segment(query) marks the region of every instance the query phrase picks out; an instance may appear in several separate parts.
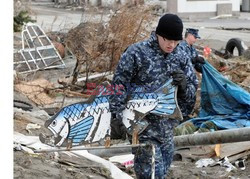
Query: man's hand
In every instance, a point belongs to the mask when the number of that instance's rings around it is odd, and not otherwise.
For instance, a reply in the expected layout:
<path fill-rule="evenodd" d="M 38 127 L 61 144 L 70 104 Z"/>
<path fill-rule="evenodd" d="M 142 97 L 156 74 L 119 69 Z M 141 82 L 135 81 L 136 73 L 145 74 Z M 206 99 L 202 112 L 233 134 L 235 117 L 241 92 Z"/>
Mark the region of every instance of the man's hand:
<path fill-rule="evenodd" d="M 178 94 L 179 96 L 183 96 L 184 95 L 185 97 L 186 86 L 187 88 L 187 82 L 184 72 L 180 70 L 173 72 L 172 77 L 173 77 L 173 81 L 172 84 L 178 86 Z"/>
<path fill-rule="evenodd" d="M 195 71 L 202 73 L 202 67 L 205 63 L 205 59 L 201 56 L 198 56 L 192 59 L 192 64 L 193 64 L 195 69 L 197 70 Z"/>
<path fill-rule="evenodd" d="M 120 116 L 118 120 L 118 117 L 114 114 L 112 114 L 111 122 L 110 126 L 111 124 L 111 139 L 121 139 L 125 140 L 127 135 L 127 130 L 125 126 L 122 121 L 122 119 Z"/>

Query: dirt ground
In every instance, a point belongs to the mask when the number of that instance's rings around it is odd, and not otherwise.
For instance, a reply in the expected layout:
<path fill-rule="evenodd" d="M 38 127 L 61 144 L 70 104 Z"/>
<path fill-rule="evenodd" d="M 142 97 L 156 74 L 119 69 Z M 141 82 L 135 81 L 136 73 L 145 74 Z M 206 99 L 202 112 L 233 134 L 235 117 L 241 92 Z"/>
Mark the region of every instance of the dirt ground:
<path fill-rule="evenodd" d="M 20 151 L 14 151 L 14 178 L 20 179 L 27 178 L 53 178 L 57 179 L 62 178 L 89 178 L 104 179 L 111 178 L 109 171 L 99 164 L 93 162 L 86 159 L 81 159 L 77 157 L 69 156 L 63 153 L 60 153 L 57 159 L 51 154 L 33 155 L 32 157 L 30 154 Z"/>
<path fill-rule="evenodd" d="M 250 177 L 249 168 L 250 167 L 247 167 L 243 172 L 239 169 L 229 172 L 227 172 L 225 167 L 218 166 L 210 167 L 197 168 L 193 162 L 188 161 L 190 162 L 183 161 L 179 162 L 175 160 L 172 164 L 168 178 L 175 179 L 189 178 L 192 179 L 204 179 L 229 178 L 234 178 L 247 179 Z M 248 166 L 250 164 L 249 160 L 245 163 Z"/>
<path fill-rule="evenodd" d="M 84 178 L 107 179 L 111 178 L 110 172 L 102 165 L 84 158 L 69 157 L 66 153 L 30 154 L 22 150 L 18 146 L 14 148 L 14 159 L 13 163 L 14 167 L 13 176 L 18 179 L 43 178 Z M 46 104 L 46 98 L 44 103 L 40 104 L 35 100 L 26 94 L 15 88 L 14 93 L 14 99 L 27 102 L 33 106 L 33 108 L 30 112 L 22 110 L 19 108 L 14 108 L 14 131 L 29 136 L 36 136 L 47 131 L 43 126 L 45 121 L 53 114 L 64 105 L 70 104 L 73 102 L 81 101 L 86 98 L 78 95 L 67 96 L 60 92 L 53 90 L 53 93 L 48 93 L 49 90 L 48 86 L 43 86 L 38 93 L 44 93 L 55 100 L 52 104 Z M 245 161 L 245 167 L 244 171 L 238 168 L 229 172 L 223 167 L 218 165 L 211 167 L 207 167 L 197 168 L 195 164 L 199 159 L 210 157 L 215 157 L 212 155 L 207 155 L 200 147 L 183 150 L 177 150 L 176 153 L 175 159 L 172 164 L 167 178 L 175 179 L 178 178 L 188 178 L 192 179 L 203 178 L 229 178 L 234 179 L 239 178 L 241 179 L 250 178 L 250 161 L 249 156 Z M 225 60 L 213 56 L 208 59 L 211 63 L 227 77 L 247 90 L 250 91 L 249 83 L 250 69 L 250 57 Z M 45 71 L 39 71 L 25 75 L 21 75 L 15 76 L 15 87 L 21 83 L 25 85 L 30 81 L 38 79 L 44 79 L 56 86 L 52 88 L 62 88 L 63 84 L 58 82 L 58 79 L 71 76 L 78 61 L 69 54 L 64 59 L 66 66 L 65 70 L 57 69 L 53 69 Z M 14 49 L 19 49 L 21 45 L 20 33 L 14 33 Z M 129 174 L 131 177 L 135 178 L 133 169 L 125 169 L 124 166 L 117 165 L 122 170 Z M 34 124 L 38 124 L 40 128 L 27 129 L 27 125 L 31 123 Z M 71 86 L 69 90 L 77 90 L 76 86 L 82 85 L 80 83 L 74 86 Z M 211 43 L 226 43 L 221 41 L 210 40 Z M 222 69 L 221 63 L 226 64 L 226 68 Z M 195 155 L 199 150 L 203 155 Z M 123 50 L 120 48 L 119 53 Z M 130 42 L 126 42 L 125 46 Z M 82 92 L 78 90 L 78 94 Z M 210 41 L 207 38 L 206 42 Z"/>

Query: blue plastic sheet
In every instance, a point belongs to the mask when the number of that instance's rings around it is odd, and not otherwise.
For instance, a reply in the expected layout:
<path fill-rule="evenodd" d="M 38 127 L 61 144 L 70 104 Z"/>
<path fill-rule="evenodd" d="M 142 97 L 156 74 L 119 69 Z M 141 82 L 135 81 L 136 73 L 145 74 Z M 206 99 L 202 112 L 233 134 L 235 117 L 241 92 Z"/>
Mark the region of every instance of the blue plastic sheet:
<path fill-rule="evenodd" d="M 201 107 L 198 119 L 197 117 L 190 120 L 196 127 L 201 128 L 205 128 L 205 122 L 210 121 L 216 125 L 218 129 L 227 129 L 245 127 L 250 127 L 250 94 L 245 90 L 231 81 L 227 79 L 222 75 L 210 64 L 207 61 L 203 66 L 202 72 L 201 95 Z"/>

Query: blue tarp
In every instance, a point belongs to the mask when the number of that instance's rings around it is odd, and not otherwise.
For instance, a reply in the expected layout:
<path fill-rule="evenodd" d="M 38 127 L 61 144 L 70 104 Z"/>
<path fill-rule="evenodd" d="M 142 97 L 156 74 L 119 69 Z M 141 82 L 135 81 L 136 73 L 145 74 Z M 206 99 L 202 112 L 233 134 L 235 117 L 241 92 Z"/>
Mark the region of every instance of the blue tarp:
<path fill-rule="evenodd" d="M 231 81 L 227 79 L 222 75 L 210 64 L 207 61 L 203 66 L 202 72 L 201 95 L 201 107 L 198 119 L 197 117 L 189 120 L 191 122 L 198 128 L 205 128 L 204 124 L 208 121 L 212 122 L 217 126 L 218 130 L 223 129 L 227 129 L 245 127 L 250 127 L 250 94 L 245 90 Z"/>

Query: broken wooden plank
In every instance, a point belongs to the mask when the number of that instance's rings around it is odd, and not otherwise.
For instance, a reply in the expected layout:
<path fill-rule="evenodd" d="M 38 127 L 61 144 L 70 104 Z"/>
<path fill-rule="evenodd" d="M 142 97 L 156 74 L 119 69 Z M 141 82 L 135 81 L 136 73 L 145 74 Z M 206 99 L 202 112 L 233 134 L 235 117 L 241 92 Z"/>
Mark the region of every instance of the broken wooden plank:
<path fill-rule="evenodd" d="M 239 142 L 235 143 L 223 144 L 221 146 L 220 153 L 220 157 L 222 158 L 226 156 L 229 156 L 237 154 L 247 150 L 250 150 L 250 141 L 245 141 L 247 142 Z"/>
<path fill-rule="evenodd" d="M 241 159 L 249 155 L 250 155 L 250 151 L 244 151 L 246 152 L 239 153 L 239 154 L 228 157 L 229 162 L 233 162 L 239 159 Z"/>

